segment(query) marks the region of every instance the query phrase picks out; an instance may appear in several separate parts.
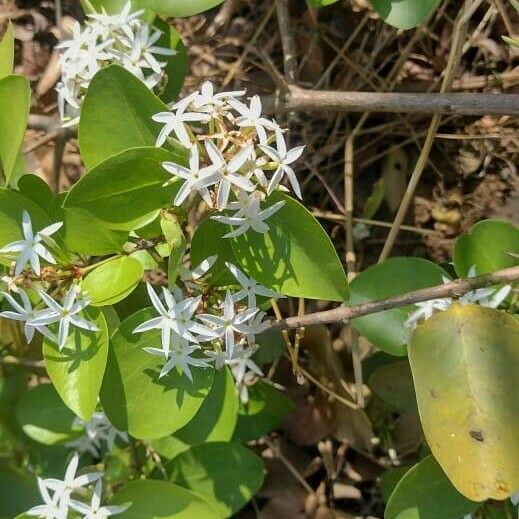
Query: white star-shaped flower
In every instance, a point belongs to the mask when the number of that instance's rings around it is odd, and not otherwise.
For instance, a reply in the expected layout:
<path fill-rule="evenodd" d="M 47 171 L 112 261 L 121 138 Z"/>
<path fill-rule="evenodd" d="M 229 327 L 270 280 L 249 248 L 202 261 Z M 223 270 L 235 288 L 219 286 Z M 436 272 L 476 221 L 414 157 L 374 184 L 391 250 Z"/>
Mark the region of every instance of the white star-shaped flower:
<path fill-rule="evenodd" d="M 203 179 L 218 170 L 216 166 L 209 166 L 204 168 L 200 168 L 200 157 L 198 147 L 195 143 L 190 147 L 189 168 L 170 162 L 162 162 L 163 168 L 171 174 L 180 177 L 185 180 L 174 198 L 174 204 L 179 207 L 192 192 L 198 192 L 208 206 L 212 207 L 212 201 L 211 196 L 207 187 L 196 187 L 201 180 L 203 185 Z"/>
<path fill-rule="evenodd" d="M 163 33 L 159 30 L 154 30 L 151 34 L 148 25 L 144 24 L 133 31 L 126 37 L 121 39 L 122 43 L 127 47 L 126 51 L 120 53 L 121 62 L 123 66 L 139 77 L 144 78 L 144 75 L 141 69 L 148 68 L 160 76 L 166 63 L 162 63 L 157 60 L 154 55 L 171 56 L 178 54 L 174 49 L 155 46 L 155 44 L 160 38 Z"/>
<path fill-rule="evenodd" d="M 256 352 L 259 346 L 255 345 L 244 348 L 242 344 L 238 344 L 233 355 L 226 363 L 230 368 L 235 381 L 235 385 L 242 403 L 247 403 L 248 399 L 248 387 L 254 380 L 256 376 L 262 377 L 264 376 L 261 370 L 252 359 L 252 357 Z"/>
<path fill-rule="evenodd" d="M 251 127 L 255 129 L 261 144 L 267 144 L 268 139 L 267 134 L 267 130 L 273 131 L 277 129 L 278 125 L 274 122 L 262 117 L 262 105 L 260 96 L 256 95 L 251 98 L 249 107 L 235 99 L 229 99 L 229 103 L 240 115 L 236 120 L 236 124 L 241 127 Z"/>
<path fill-rule="evenodd" d="M 249 192 L 254 191 L 254 185 L 247 177 L 240 173 L 240 169 L 246 164 L 251 156 L 253 149 L 252 144 L 241 148 L 228 162 L 220 150 L 212 140 L 206 140 L 205 145 L 207 153 L 211 161 L 214 172 L 200 180 L 195 186 L 202 187 L 208 187 L 211 185 L 218 184 L 217 197 L 217 206 L 219 210 L 225 209 L 228 203 L 231 187 L 234 186 L 241 190 Z"/>
<path fill-rule="evenodd" d="M 51 496 L 47 487 L 42 479 L 38 477 L 37 482 L 40 493 L 45 504 L 38 505 L 25 512 L 26 515 L 47 519 L 67 519 L 68 513 L 68 504 L 67 500 L 60 501 L 60 494 L 56 492 L 53 496 Z"/>
<path fill-rule="evenodd" d="M 40 276 L 40 257 L 49 263 L 56 264 L 55 259 L 45 247 L 42 242 L 58 231 L 62 226 L 64 222 L 58 222 L 48 226 L 34 234 L 31 219 L 28 212 L 24 210 L 22 218 L 22 227 L 24 239 L 10 243 L 0 249 L 0 254 L 19 253 L 15 267 L 15 275 L 18 276 L 23 270 L 28 262 L 37 276 Z"/>
<path fill-rule="evenodd" d="M 88 452 L 95 457 L 99 456 L 101 449 L 101 442 L 105 442 L 108 452 L 112 450 L 116 440 L 118 438 L 125 442 L 128 442 L 128 434 L 117 430 L 110 422 L 104 412 L 95 412 L 89 421 L 84 421 L 75 416 L 72 425 L 74 429 L 77 425 L 84 429 L 84 433 L 81 437 L 66 444 L 67 447 L 71 448 L 80 453 Z"/>
<path fill-rule="evenodd" d="M 179 298 L 178 303 L 175 299 L 172 293 L 164 287 L 162 289 L 165 305 L 162 302 L 151 285 L 147 282 L 147 288 L 149 296 L 153 306 L 159 315 L 141 324 L 134 329 L 132 333 L 141 333 L 152 330 L 159 329 L 161 330 L 162 353 L 167 359 L 171 352 L 172 335 L 189 343 L 193 343 L 198 346 L 199 340 L 194 334 L 198 334 L 204 338 L 209 336 L 213 337 L 217 336 L 210 329 L 196 322 L 192 319 L 201 301 L 201 296 L 184 299 Z"/>
<path fill-rule="evenodd" d="M 66 469 L 65 475 L 63 480 L 59 480 L 54 478 L 48 478 L 43 480 L 43 483 L 46 488 L 56 492 L 54 497 L 58 496 L 60 506 L 68 507 L 70 503 L 70 496 L 73 491 L 90 484 L 98 480 L 103 477 L 103 473 L 89 473 L 78 476 L 76 474 L 79 462 L 79 455 L 75 452 Z"/>
<path fill-rule="evenodd" d="M 21 288 L 17 288 L 15 293 L 18 294 L 21 300 L 21 305 L 11 294 L 4 292 L 0 292 L 11 306 L 13 310 L 4 311 L 0 313 L 0 317 L 13 320 L 24 322 L 24 332 L 27 342 L 31 343 L 34 337 L 35 331 L 37 331 L 52 341 L 56 341 L 54 334 L 43 325 L 34 324 L 33 321 L 37 316 L 44 316 L 49 314 L 49 312 L 39 312 L 33 309 L 32 304 L 26 292 Z"/>
<path fill-rule="evenodd" d="M 102 488 L 102 482 L 98 481 L 95 486 L 90 505 L 75 500 L 71 500 L 70 505 L 76 511 L 83 515 L 83 519 L 106 519 L 111 516 L 119 514 L 127 510 L 131 505 L 129 504 L 117 506 L 101 506 Z"/>
<path fill-rule="evenodd" d="M 217 93 L 214 93 L 214 85 L 209 81 L 207 81 L 202 84 L 199 94 L 193 99 L 193 105 L 196 109 L 209 114 L 214 118 L 227 115 L 228 107 L 228 101 L 244 95 L 246 91 L 233 91 Z"/>
<path fill-rule="evenodd" d="M 256 315 L 259 310 L 258 308 L 250 308 L 241 312 L 235 312 L 235 304 L 231 292 L 227 291 L 223 307 L 223 316 L 218 316 L 210 314 L 199 314 L 199 319 L 212 326 L 214 333 L 219 337 L 225 338 L 225 346 L 229 356 L 232 357 L 235 343 L 235 333 L 245 334 L 247 330 L 246 323 Z"/>
<path fill-rule="evenodd" d="M 35 317 L 32 321 L 32 325 L 46 325 L 59 322 L 59 326 L 57 344 L 60 351 L 62 350 L 66 343 L 71 325 L 87 331 L 94 332 L 100 331 L 98 326 L 92 322 L 87 320 L 79 315 L 90 303 L 89 298 L 84 298 L 76 300 L 81 291 L 77 285 L 72 285 L 65 296 L 61 305 L 49 295 L 43 291 L 39 291 L 40 296 L 47 306 L 46 310 Z"/>
<path fill-rule="evenodd" d="M 245 233 L 251 228 L 255 231 L 261 233 L 267 232 L 270 228 L 265 222 L 267 219 L 283 207 L 285 201 L 279 201 L 263 210 L 261 210 L 260 201 L 259 197 L 255 196 L 250 198 L 250 203 L 248 207 L 243 207 L 236 212 L 234 216 L 225 216 L 219 215 L 210 217 L 214 220 L 224 224 L 239 227 L 223 236 L 229 238 L 236 237 Z"/>
<path fill-rule="evenodd" d="M 191 269 L 183 267 L 180 274 L 180 278 L 189 289 L 195 289 L 197 285 L 196 284 L 212 267 L 218 259 L 218 255 L 212 255 L 205 259 L 198 265 Z"/>
<path fill-rule="evenodd" d="M 290 165 L 299 159 L 306 146 L 300 146 L 287 150 L 286 144 L 282 130 L 278 128 L 275 130 L 277 150 L 271 146 L 259 144 L 259 147 L 273 162 L 276 167 L 275 172 L 269 183 L 267 193 L 270 194 L 278 187 L 284 174 L 288 177 L 291 187 L 299 198 L 302 199 L 301 189 L 296 175 L 293 169 Z"/>
<path fill-rule="evenodd" d="M 201 367 L 205 368 L 210 366 L 204 359 L 192 356 L 193 353 L 200 350 L 199 345 L 190 345 L 187 340 L 180 338 L 175 342 L 174 346 L 168 354 L 166 363 L 159 374 L 159 378 L 163 377 L 176 367 L 180 367 L 183 373 L 193 382 L 193 378 L 189 366 Z M 159 356 L 163 356 L 163 350 L 156 348 L 144 348 L 149 353 Z"/>
<path fill-rule="evenodd" d="M 233 299 L 236 303 L 247 297 L 248 308 L 256 308 L 256 295 L 257 295 L 269 298 L 276 298 L 283 297 L 282 295 L 261 285 L 253 278 L 246 275 L 237 267 L 229 262 L 226 262 L 226 267 L 240 284 L 242 288 L 237 292 L 233 294 Z"/>
<path fill-rule="evenodd" d="M 163 145 L 170 134 L 174 132 L 178 141 L 186 148 L 191 148 L 192 142 L 186 127 L 185 123 L 198 122 L 208 123 L 211 118 L 208 114 L 193 112 L 186 112 L 191 102 L 198 95 L 198 91 L 193 93 L 171 107 L 176 110 L 175 114 L 171 111 L 165 112 L 161 112 L 152 116 L 153 120 L 164 125 L 157 138 L 155 146 L 159 147 Z"/>

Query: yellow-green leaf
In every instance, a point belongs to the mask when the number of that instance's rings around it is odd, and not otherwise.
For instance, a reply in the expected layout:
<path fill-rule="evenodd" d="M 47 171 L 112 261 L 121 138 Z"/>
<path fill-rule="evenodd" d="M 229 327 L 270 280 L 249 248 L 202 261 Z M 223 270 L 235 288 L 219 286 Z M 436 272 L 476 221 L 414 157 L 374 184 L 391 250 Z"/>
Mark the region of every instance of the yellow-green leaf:
<path fill-rule="evenodd" d="M 0 43 L 0 79 L 8 75 L 12 74 L 13 70 L 14 60 L 14 37 L 12 24 L 9 20 L 6 30 Z"/>
<path fill-rule="evenodd" d="M 426 438 L 434 455 L 457 490 L 471 500 L 504 499 L 519 488 L 519 402 L 517 384 L 519 369 L 519 324 L 516 318 L 503 312 L 474 305 L 453 305 L 449 310 L 439 313 L 418 327 L 412 337 L 409 349 L 409 356 L 416 392 L 419 411 Z"/>

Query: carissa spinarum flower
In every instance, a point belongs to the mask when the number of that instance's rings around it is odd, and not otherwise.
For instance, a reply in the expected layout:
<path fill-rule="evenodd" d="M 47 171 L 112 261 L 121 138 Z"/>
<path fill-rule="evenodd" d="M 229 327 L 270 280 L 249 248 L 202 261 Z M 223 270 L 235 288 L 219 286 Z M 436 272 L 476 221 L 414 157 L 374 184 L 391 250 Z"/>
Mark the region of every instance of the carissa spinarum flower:
<path fill-rule="evenodd" d="M 34 273 L 38 276 L 40 275 L 40 257 L 49 263 L 56 264 L 56 260 L 43 244 L 45 240 L 50 240 L 50 236 L 56 233 L 62 226 L 64 222 L 58 222 L 50 225 L 39 231 L 35 234 L 30 216 L 27 211 L 23 211 L 22 220 L 22 228 L 24 239 L 10 243 L 0 249 L 0 254 L 20 253 L 16 259 L 15 272 L 16 276 L 20 275 L 26 265 L 30 264 Z"/>
<path fill-rule="evenodd" d="M 144 13 L 144 9 L 131 13 L 131 4 L 129 1 L 120 13 L 113 15 L 103 13 L 89 14 L 83 28 L 77 23 L 73 26 L 71 39 L 64 41 L 55 47 L 61 51 L 59 63 L 61 70 L 61 79 L 56 88 L 58 95 L 58 106 L 61 118 L 68 125 L 75 124 L 79 118 L 79 109 L 92 78 L 100 70 L 112 64 L 118 64 L 140 79 L 151 89 L 160 83 L 165 75 L 166 61 L 161 61 L 159 57 L 169 57 L 176 54 L 175 50 L 159 46 L 158 42 L 163 33 L 155 27 L 150 27 L 141 17 Z"/>
<path fill-rule="evenodd" d="M 72 285 L 65 296 L 61 305 L 49 295 L 40 289 L 39 293 L 40 297 L 47 306 L 44 312 L 42 312 L 31 321 L 32 324 L 38 326 L 59 323 L 57 343 L 60 352 L 64 347 L 69 335 L 70 327 L 74 326 L 90 332 L 96 332 L 100 330 L 95 323 L 87 320 L 80 316 L 81 312 L 87 308 L 90 303 L 90 299 L 84 298 L 77 300 L 80 293 L 80 288 L 76 285 Z"/>
<path fill-rule="evenodd" d="M 194 91 L 173 105 L 169 112 L 162 112 L 152 116 L 153 120 L 163 125 L 156 138 L 156 146 L 162 146 L 169 138 L 175 146 L 183 145 L 189 152 L 189 167 L 171 162 L 164 162 L 163 167 L 171 174 L 184 180 L 173 202 L 176 206 L 183 204 L 191 194 L 200 196 L 209 207 L 215 207 L 221 213 L 229 209 L 235 213 L 214 215 L 214 220 L 237 228 L 224 236 L 229 238 L 241 235 L 251 230 L 264 234 L 271 228 L 265 221 L 280 209 L 285 201 L 281 200 L 262 209 L 261 204 L 276 190 L 287 190 L 282 181 L 285 176 L 294 193 L 301 198 L 302 192 L 293 165 L 303 153 L 304 145 L 288 149 L 282 130 L 274 120 L 269 119 L 262 114 L 261 99 L 257 96 L 252 97 L 249 105 L 239 100 L 245 92 L 240 91 L 215 93 L 213 83 L 205 82 L 199 91 Z"/>

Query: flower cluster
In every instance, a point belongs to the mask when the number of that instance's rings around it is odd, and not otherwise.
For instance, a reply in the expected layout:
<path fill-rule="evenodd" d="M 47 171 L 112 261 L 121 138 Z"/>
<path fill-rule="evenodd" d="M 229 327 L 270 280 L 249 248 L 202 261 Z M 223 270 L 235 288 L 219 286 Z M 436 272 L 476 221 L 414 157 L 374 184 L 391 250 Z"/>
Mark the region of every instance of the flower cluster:
<path fill-rule="evenodd" d="M 198 194 L 210 207 L 227 213 L 211 217 L 215 220 L 236 228 L 224 236 L 229 238 L 241 235 L 251 229 L 264 234 L 270 227 L 264 222 L 282 207 L 285 202 L 279 201 L 262 208 L 261 204 L 278 188 L 284 189 L 282 181 L 286 177 L 294 193 L 301 199 L 301 188 L 292 165 L 303 154 L 304 146 L 288 149 L 283 131 L 276 122 L 263 116 L 261 99 L 255 94 L 247 105 L 238 99 L 245 95 L 244 91 L 215 93 L 212 83 L 208 81 L 199 89 L 171 106 L 171 111 L 159 113 L 153 116 L 153 120 L 163 125 L 156 141 L 156 146 L 162 146 L 168 139 L 177 146 L 182 146 L 188 150 L 189 158 L 188 166 L 170 162 L 163 162 L 164 169 L 176 178 L 184 180 L 173 201 L 176 206 L 181 205 L 191 194 Z"/>
<path fill-rule="evenodd" d="M 468 292 L 456 299 L 457 303 L 462 305 L 471 304 L 476 304 L 495 309 L 499 307 L 508 296 L 512 289 L 511 285 L 505 285 L 498 289 L 494 288 L 484 288 Z M 448 309 L 455 300 L 452 298 L 438 298 L 414 304 L 418 309 L 411 313 L 405 323 L 406 328 L 410 330 L 414 330 L 420 322 L 428 319 L 437 311 L 443 311 Z M 468 272 L 468 278 L 476 277 L 476 269 L 474 265 Z M 447 284 L 453 281 L 443 275 L 443 283 Z"/>
<path fill-rule="evenodd" d="M 115 15 L 102 14 L 90 14 L 83 29 L 77 22 L 73 27 L 72 38 L 58 45 L 57 48 L 61 50 L 60 65 L 62 73 L 61 80 L 57 85 L 58 103 L 61 118 L 70 126 L 78 122 L 80 105 L 92 78 L 99 70 L 111 64 L 119 64 L 141 80 L 152 90 L 163 78 L 166 62 L 161 61 L 155 56 L 173 56 L 176 52 L 172 49 L 156 46 L 163 32 L 154 27 L 150 27 L 140 17 L 145 11 L 141 10 L 131 13 L 131 5 L 129 1 L 120 13 Z"/>
<path fill-rule="evenodd" d="M 26 266 L 30 265 L 34 274 L 39 277 L 41 273 L 39 257 L 52 264 L 57 263 L 44 243 L 57 250 L 57 246 L 51 236 L 61 228 L 62 222 L 55 223 L 35 233 L 29 213 L 24 211 L 22 219 L 22 225 L 24 240 L 16 241 L 8 244 L 0 250 L 0 254 L 10 257 L 13 253 L 17 254 L 14 266 L 14 278 L 6 277 L 2 279 L 7 282 L 9 292 L 0 292 L 11 308 L 0 313 L 0 317 L 17 321 L 24 323 L 24 332 L 28 344 L 32 341 L 36 331 L 57 344 L 60 351 L 64 348 L 72 326 L 91 332 L 99 331 L 97 326 L 93 322 L 89 321 L 81 315 L 91 302 L 81 291 L 78 285 L 72 283 L 64 295 L 61 303 L 41 288 L 36 290 L 34 296 L 37 302 L 33 302 L 27 291 L 16 285 L 16 277 L 23 273 Z M 57 324 L 57 337 L 47 326 Z"/>
<path fill-rule="evenodd" d="M 102 443 L 105 443 L 107 451 L 111 452 L 117 439 L 125 443 L 128 443 L 128 435 L 116 429 L 110 422 L 102 410 L 95 412 L 90 420 L 86 422 L 77 417 L 73 419 L 72 428 L 81 427 L 84 429 L 84 434 L 80 437 L 66 444 L 67 447 L 73 449 L 81 454 L 88 453 L 97 458 L 101 451 Z"/>
<path fill-rule="evenodd" d="M 88 473 L 77 476 L 79 460 L 79 455 L 75 453 L 68 465 L 63 480 L 51 478 L 44 479 L 38 478 L 38 485 L 43 502 L 27 511 L 25 515 L 40 517 L 47 519 L 67 519 L 70 513 L 78 512 L 85 519 L 105 519 L 110 516 L 121 513 L 128 509 L 130 505 L 116 506 L 101 506 L 103 472 Z M 75 492 L 86 487 L 96 482 L 89 505 L 72 497 Z"/>
<path fill-rule="evenodd" d="M 202 295 L 195 295 L 217 258 L 213 255 L 192 271 L 185 269 L 181 276 L 185 287 L 185 293 L 178 287 L 172 292 L 163 286 L 159 295 L 149 283 L 147 287 L 151 303 L 158 315 L 141 324 L 134 329 L 134 333 L 143 333 L 160 329 L 161 343 L 160 347 L 145 347 L 146 352 L 164 358 L 165 363 L 159 375 L 163 377 L 176 367 L 192 381 L 191 366 L 206 368 L 212 362 L 218 370 L 228 365 L 233 375 L 242 401 L 248 401 L 248 386 L 262 373 L 251 357 L 257 351 L 256 336 L 268 327 L 264 313 L 257 307 L 257 296 L 268 298 L 281 297 L 277 293 L 258 284 L 254 279 L 247 276 L 233 264 L 225 264 L 241 288 L 234 293 L 228 290 L 223 301 L 219 299 L 212 302 L 204 301 Z"/>

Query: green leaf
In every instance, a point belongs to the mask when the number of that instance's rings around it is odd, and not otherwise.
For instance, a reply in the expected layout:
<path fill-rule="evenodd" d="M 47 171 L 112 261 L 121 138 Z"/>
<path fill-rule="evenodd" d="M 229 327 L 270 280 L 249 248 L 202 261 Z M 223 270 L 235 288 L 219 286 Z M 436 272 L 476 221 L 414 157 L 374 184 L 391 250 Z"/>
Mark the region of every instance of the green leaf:
<path fill-rule="evenodd" d="M 174 17 L 188 17 L 208 10 L 218 5 L 224 1 L 222 0 L 140 0 L 141 4 L 147 8 L 159 14 L 162 14 Z"/>
<path fill-rule="evenodd" d="M 28 118 L 31 96 L 29 83 L 25 77 L 17 75 L 11 75 L 0 79 L 0 161 L 5 179 L 8 186 L 15 169 L 18 156 L 23 140 Z"/>
<path fill-rule="evenodd" d="M 115 505 L 132 504 L 125 512 L 118 514 L 118 519 L 221 519 L 220 515 L 205 501 L 200 496 L 181 487 L 168 482 L 155 480 L 137 480 L 127 484 L 116 493 L 110 504 Z"/>
<path fill-rule="evenodd" d="M 419 326 L 413 334 L 409 349 L 409 358 L 413 375 L 419 411 L 424 433 L 432 452 L 457 490 L 470 499 L 480 501 L 490 498 L 500 500 L 508 497 L 519 488 L 519 400 L 517 396 L 517 375 L 519 371 L 519 320 L 501 311 L 474 305 L 455 305 L 435 315 Z"/>
<path fill-rule="evenodd" d="M 428 17 L 433 11 L 440 4 L 441 0 L 371 0 L 372 5 L 384 21 L 389 24 L 401 29 L 409 29 L 420 25 L 426 21 Z"/>
<path fill-rule="evenodd" d="M 310 5 L 314 7 L 319 8 L 325 7 L 329 5 L 331 5 L 337 2 L 339 0 L 307 0 Z"/>
<path fill-rule="evenodd" d="M 30 389 L 21 397 L 16 406 L 16 417 L 26 435 L 37 442 L 49 445 L 64 443 L 75 439 L 82 434 L 81 430 L 72 428 L 72 423 L 75 417 L 74 413 L 66 407 L 52 384 L 40 384 Z"/>
<path fill-rule="evenodd" d="M 246 443 L 259 438 L 270 432 L 278 426 L 282 420 L 292 413 L 295 407 L 291 399 L 269 384 L 259 381 L 249 389 L 249 400 L 247 404 L 241 406 L 238 417 L 238 421 L 233 439 L 234 441 Z"/>
<path fill-rule="evenodd" d="M 408 359 L 390 362 L 380 367 L 368 378 L 368 384 L 372 389 L 376 395 L 393 408 L 399 411 L 412 413 L 416 415 L 417 411 L 417 407 L 412 376 Z"/>
<path fill-rule="evenodd" d="M 0 372 L 0 451 L 11 448 L 13 444 L 19 444 L 22 435 L 20 426 L 16 418 L 15 407 L 17 402 L 26 390 L 27 384 L 27 372 L 22 367 L 14 365 L 15 366 L 3 366 Z"/>
<path fill-rule="evenodd" d="M 383 472 L 380 477 L 380 489 L 383 500 L 386 504 L 391 495 L 396 487 L 398 483 L 402 478 L 408 471 L 410 468 L 409 464 L 404 466 L 400 466 L 393 468 L 391 468 Z"/>
<path fill-rule="evenodd" d="M 237 260 L 246 272 L 264 286 L 290 296 L 333 301 L 344 301 L 348 299 L 348 285 L 343 268 L 331 240 L 318 222 L 304 206 L 284 193 L 276 192 L 269 197 L 270 205 L 279 201 L 284 201 L 285 205 L 268 219 L 270 230 L 264 234 L 249 230 L 246 234 L 230 240 Z"/>
<path fill-rule="evenodd" d="M 164 182 L 171 180 L 171 176 L 162 168 L 161 163 L 168 160 L 178 162 L 178 157 L 160 148 L 146 147 L 127 150 L 99 164 L 85 175 L 70 191 L 64 203 L 65 208 L 79 208 L 91 212 L 107 226 L 113 229 L 128 231 L 141 227 L 153 221 L 158 215 L 162 207 L 170 203 L 178 187 L 178 181 L 164 188 Z"/>
<path fill-rule="evenodd" d="M 238 401 L 231 373 L 226 369 L 215 371 L 214 383 L 206 399 L 193 419 L 184 427 L 171 436 L 164 437 L 150 442 L 153 448 L 164 458 L 171 459 L 195 445 L 208 442 L 231 440 L 237 421 Z"/>
<path fill-rule="evenodd" d="M 209 393 L 195 416 L 186 426 L 174 433 L 174 436 L 187 445 L 193 445 L 206 442 L 221 441 L 227 441 L 231 439 L 237 422 L 238 404 L 233 377 L 228 369 L 222 369 L 215 372 L 213 384 Z"/>
<path fill-rule="evenodd" d="M 102 256 L 121 252 L 128 237 L 128 231 L 123 231 L 113 230 L 109 228 L 89 211 L 79 208 L 68 208 L 64 210 L 65 236 L 65 243 L 69 249 L 79 254 L 90 256 Z"/>
<path fill-rule="evenodd" d="M 3 188 L 0 188 L 0 248 L 11 242 L 23 239 L 22 228 L 22 221 L 23 211 L 25 210 L 30 214 L 34 231 L 40 230 L 46 226 L 51 224 L 49 217 L 44 213 L 42 209 L 31 201 L 15 191 Z M 0 261 L 7 265 L 11 262 L 8 260 L 17 256 L 15 255 L 2 255 Z"/>
<path fill-rule="evenodd" d="M 262 485 L 264 465 L 262 460 L 248 449 L 240 444 L 224 442 L 215 442 L 195 446 L 176 457 L 166 465 L 166 470 L 171 481 L 195 492 L 207 501 L 224 517 L 228 517 L 242 508 L 254 495 Z"/>
<path fill-rule="evenodd" d="M 192 368 L 193 382 L 173 369 L 165 378 L 159 379 L 160 370 L 164 363 L 163 359 L 145 352 L 143 347 L 156 347 L 160 342 L 160 330 L 134 335 L 133 330 L 140 324 L 157 315 L 152 309 L 145 309 L 138 312 L 123 321 L 112 337 L 106 372 L 101 392 L 101 402 L 108 417 L 115 427 L 122 431 L 128 431 L 137 438 L 150 439 L 166 436 L 182 428 L 196 415 L 212 385 L 214 373 L 212 369 Z"/>
<path fill-rule="evenodd" d="M 96 407 L 107 359 L 109 338 L 106 322 L 100 309 L 88 308 L 82 313 L 86 319 L 95 323 L 99 328 L 100 332 L 91 332 L 74 327 L 65 344 L 64 348 L 59 352 L 57 345 L 44 338 L 43 351 L 46 368 L 50 378 L 64 402 L 72 411 L 85 421 L 90 419 Z"/>
<path fill-rule="evenodd" d="M 169 57 L 165 60 L 167 64 L 164 70 L 166 77 L 166 85 L 159 93 L 161 98 L 165 103 L 169 103 L 177 99 L 183 85 L 185 77 L 188 71 L 188 59 L 187 50 L 178 31 L 174 27 L 169 25 L 164 21 L 157 17 L 153 24 L 157 29 L 161 30 L 162 34 L 156 45 L 160 47 L 170 48 L 176 51 L 176 55 Z"/>
<path fill-rule="evenodd" d="M 21 177 L 18 182 L 18 191 L 24 196 L 29 199 L 44 210 L 47 213 L 54 197 L 50 188 L 44 180 L 35 174 L 26 174 Z"/>
<path fill-rule="evenodd" d="M 132 148 L 155 145 L 156 138 L 162 126 L 151 119 L 154 114 L 168 110 L 167 106 L 147 88 L 142 81 L 118 65 L 112 65 L 96 73 L 90 84 L 81 108 L 81 117 L 79 127 L 79 140 L 82 158 L 88 169 L 120 152 Z"/>
<path fill-rule="evenodd" d="M 454 264 L 457 274 L 462 277 L 466 277 L 471 267 L 475 265 L 477 275 L 484 274 L 508 267 L 519 265 L 519 228 L 508 222 L 496 220 L 485 220 L 476 224 L 469 233 L 463 234 L 457 238 L 454 248 L 453 257 Z M 507 253 L 513 253 L 517 257 L 513 257 Z"/>
<path fill-rule="evenodd" d="M 210 276 L 208 283 L 212 286 L 223 286 L 236 285 L 236 280 L 229 271 L 225 265 L 226 261 L 237 265 L 238 262 L 230 245 L 230 240 L 222 238 L 228 231 L 228 227 L 207 217 L 201 221 L 195 230 L 191 242 L 190 256 L 191 266 L 196 268 L 204 259 L 216 254 L 218 258 L 209 272 Z"/>
<path fill-rule="evenodd" d="M 41 498 L 39 495 L 36 479 L 26 471 L 19 470 L 13 467 L 0 467 L 0 519 L 10 519 L 41 503 Z"/>
<path fill-rule="evenodd" d="M 2 39 L 0 42 L 0 79 L 13 73 L 14 61 L 14 40 L 13 27 L 11 21 L 8 21 L 7 27 Z"/>
<path fill-rule="evenodd" d="M 470 514 L 478 508 L 478 504 L 470 501 L 461 495 L 451 484 L 436 461 L 433 456 L 428 456 L 410 469 L 406 473 L 396 486 L 387 504 L 384 516 L 385 519 L 459 519 L 466 514 Z"/>
<path fill-rule="evenodd" d="M 381 299 L 440 284 L 442 283 L 442 275 L 447 275 L 440 267 L 429 261 L 418 258 L 393 258 L 381 263 L 370 267 L 355 277 L 351 284 L 351 290 L 350 305 L 356 305 L 374 300 Z M 397 308 L 352 320 L 352 326 L 378 348 L 392 355 L 405 356 L 408 336 L 408 330 L 403 326 L 410 312 L 417 308 L 412 305 L 401 308 Z"/>
<path fill-rule="evenodd" d="M 127 256 L 122 257 L 117 257 L 112 260 L 102 264 L 92 270 L 84 279 L 82 283 L 82 288 L 88 295 L 91 300 L 91 306 L 103 306 L 115 304 L 128 296 L 137 286 L 143 277 L 144 271 L 142 264 L 137 260 Z"/>

